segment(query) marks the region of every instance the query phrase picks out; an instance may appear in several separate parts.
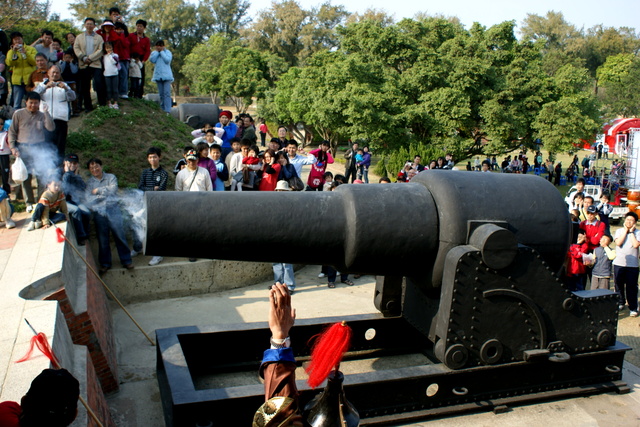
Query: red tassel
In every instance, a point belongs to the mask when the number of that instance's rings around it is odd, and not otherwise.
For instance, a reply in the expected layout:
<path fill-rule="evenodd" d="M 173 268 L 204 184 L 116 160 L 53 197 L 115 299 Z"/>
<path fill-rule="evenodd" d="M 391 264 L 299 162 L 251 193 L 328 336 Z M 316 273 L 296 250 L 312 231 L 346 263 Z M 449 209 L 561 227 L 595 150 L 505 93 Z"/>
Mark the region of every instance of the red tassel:
<path fill-rule="evenodd" d="M 30 347 L 28 351 L 25 356 L 15 362 L 20 363 L 31 359 L 34 348 L 34 345 L 50 360 L 53 365 L 57 369 L 60 365 L 50 346 L 46 336 L 44 333 L 41 332 L 31 338 L 30 343 Z"/>
<path fill-rule="evenodd" d="M 62 229 L 56 227 L 56 232 L 57 242 L 60 243 L 64 242 L 65 240 L 65 236 L 62 230 Z"/>
<path fill-rule="evenodd" d="M 337 369 L 345 353 L 349 348 L 352 331 L 350 327 L 344 322 L 334 324 L 325 330 L 314 343 L 311 354 L 311 360 L 309 365 L 306 370 L 309 375 L 308 383 L 310 387 L 314 388 L 321 384 L 327 377 L 332 369 Z"/>

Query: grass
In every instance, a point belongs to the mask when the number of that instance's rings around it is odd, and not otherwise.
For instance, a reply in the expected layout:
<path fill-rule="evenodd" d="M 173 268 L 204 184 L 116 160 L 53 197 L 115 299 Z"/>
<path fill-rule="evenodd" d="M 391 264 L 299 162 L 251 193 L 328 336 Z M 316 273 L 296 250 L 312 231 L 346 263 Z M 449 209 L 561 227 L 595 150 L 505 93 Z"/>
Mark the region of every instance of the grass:
<path fill-rule="evenodd" d="M 175 164 L 182 156 L 183 147 L 191 144 L 190 127 L 163 112 L 156 103 L 137 99 L 120 101 L 120 111 L 104 107 L 100 107 L 76 120 L 80 120 L 80 126 L 68 135 L 67 152 L 74 152 L 80 157 L 82 170 L 85 177 L 89 176 L 86 170 L 86 161 L 94 157 L 102 159 L 105 172 L 116 174 L 121 188 L 136 188 L 142 169 L 147 168 L 146 150 L 153 145 L 160 148 L 163 154 L 161 163 L 165 170 L 171 171 Z M 173 188 L 173 174 L 170 173 L 168 188 Z"/>

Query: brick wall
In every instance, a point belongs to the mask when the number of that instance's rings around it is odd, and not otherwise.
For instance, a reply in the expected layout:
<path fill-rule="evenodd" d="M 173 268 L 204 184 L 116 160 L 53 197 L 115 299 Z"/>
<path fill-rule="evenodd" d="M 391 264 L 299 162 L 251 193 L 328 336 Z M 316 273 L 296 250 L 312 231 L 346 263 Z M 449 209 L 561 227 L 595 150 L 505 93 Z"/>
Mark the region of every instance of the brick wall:
<path fill-rule="evenodd" d="M 86 302 L 87 312 L 76 313 L 64 288 L 57 291 L 50 295 L 45 299 L 58 301 L 67 324 L 74 344 L 86 346 L 92 362 L 91 364 L 99 381 L 103 392 L 108 393 L 116 392 L 119 388 L 117 370 L 116 349 L 113 331 L 112 321 L 107 298 L 101 284 L 87 268 L 86 281 Z M 87 250 L 86 258 L 91 262 L 93 258 L 89 246 L 85 246 Z"/>
<path fill-rule="evenodd" d="M 112 419 L 110 414 L 109 407 L 103 393 L 95 370 L 89 352 L 87 352 L 87 369 L 86 378 L 87 400 L 88 405 L 93 411 L 101 422 L 106 427 L 115 427 L 115 424 Z M 99 425 L 93 421 L 92 417 L 87 414 L 87 427 L 96 427 Z"/>

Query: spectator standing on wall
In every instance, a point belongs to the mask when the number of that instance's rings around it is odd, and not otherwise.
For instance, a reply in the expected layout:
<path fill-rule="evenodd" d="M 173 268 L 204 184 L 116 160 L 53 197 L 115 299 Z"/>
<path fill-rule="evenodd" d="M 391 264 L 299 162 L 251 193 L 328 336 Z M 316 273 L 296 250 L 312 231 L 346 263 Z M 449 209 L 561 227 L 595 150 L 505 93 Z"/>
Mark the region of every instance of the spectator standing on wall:
<path fill-rule="evenodd" d="M 68 129 L 68 123 L 70 116 L 70 102 L 76 100 L 76 94 L 66 83 L 62 81 L 60 69 L 57 65 L 52 65 L 48 71 L 48 79 L 42 82 L 35 88 L 35 92 L 39 93 L 42 99 L 41 104 L 42 106 L 46 104 L 54 121 L 55 127 L 53 134 L 53 142 L 57 147 L 60 158 L 64 158 Z"/>
<path fill-rule="evenodd" d="M 155 51 L 150 54 L 150 61 L 155 64 L 155 66 L 152 80 L 157 84 L 161 107 L 163 111 L 170 113 L 172 104 L 171 93 L 171 84 L 174 80 L 171 68 L 172 53 L 168 50 L 166 48 L 163 40 L 158 40 L 155 45 Z"/>
<path fill-rule="evenodd" d="M 616 257 L 613 261 L 615 290 L 619 293 L 619 310 L 623 310 L 626 301 L 629 307 L 631 317 L 638 317 L 638 280 L 639 272 L 638 255 L 640 244 L 640 233 L 636 228 L 638 217 L 634 212 L 628 212 L 625 217 L 623 227 L 617 230 L 614 237 Z"/>
<path fill-rule="evenodd" d="M 86 18 L 84 23 L 85 27 L 85 31 L 76 37 L 74 45 L 74 51 L 79 61 L 80 77 L 78 82 L 80 95 L 79 109 L 83 107 L 88 112 L 93 110 L 93 106 L 91 98 L 91 81 L 98 96 L 98 103 L 103 106 L 106 105 L 106 92 L 104 88 L 104 81 L 102 72 L 103 38 L 95 32 L 95 20 L 92 18 Z"/>
<path fill-rule="evenodd" d="M 134 91 L 132 87 L 129 96 L 138 98 L 142 98 L 144 91 L 145 77 L 145 70 L 144 63 L 149 59 L 151 51 L 150 40 L 145 34 L 147 22 L 141 19 L 136 22 L 136 31 L 129 35 L 130 47 L 130 54 L 136 53 L 138 55 L 142 65 L 141 67 L 141 84 L 138 89 L 138 91 Z"/>
<path fill-rule="evenodd" d="M 35 56 L 37 52 L 35 48 L 24 45 L 23 37 L 20 32 L 12 32 L 10 36 L 11 42 L 11 50 L 7 52 L 5 63 L 11 74 L 11 80 L 13 95 L 13 108 L 17 110 L 21 108 L 23 99 L 26 94 L 26 86 L 32 73 L 36 68 Z"/>

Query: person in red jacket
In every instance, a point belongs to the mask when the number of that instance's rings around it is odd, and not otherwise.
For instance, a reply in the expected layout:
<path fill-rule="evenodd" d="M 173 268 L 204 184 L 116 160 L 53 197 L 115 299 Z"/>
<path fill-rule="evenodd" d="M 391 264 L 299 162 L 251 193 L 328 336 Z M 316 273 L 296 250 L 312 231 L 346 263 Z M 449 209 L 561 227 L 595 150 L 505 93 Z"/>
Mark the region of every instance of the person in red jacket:
<path fill-rule="evenodd" d="M 276 153 L 271 149 L 267 149 L 264 153 L 264 165 L 262 169 L 262 178 L 259 185 L 259 191 L 275 191 L 279 175 L 282 165 L 276 162 Z"/>
<path fill-rule="evenodd" d="M 139 19 L 141 20 L 136 21 L 136 32 L 129 35 L 130 47 L 130 53 L 136 53 L 141 56 L 139 57 L 143 64 L 149 59 L 151 51 L 150 39 L 145 36 L 145 32 L 147 24 L 145 20 Z M 141 85 L 138 93 L 130 93 L 129 96 L 133 97 L 142 98 L 144 90 L 145 78 L 145 72 L 146 68 L 144 65 L 141 70 Z"/>
<path fill-rule="evenodd" d="M 580 222 L 580 228 L 585 231 L 588 248 L 588 254 L 594 251 L 599 245 L 600 240 L 605 233 L 605 224 L 596 218 L 597 212 L 597 208 L 592 205 L 587 208 L 586 216 L 587 220 Z"/>
<path fill-rule="evenodd" d="M 130 54 L 130 43 L 129 34 L 126 25 L 121 22 L 116 22 L 114 31 L 122 37 L 114 45 L 114 52 L 118 55 L 121 67 L 119 71 L 119 97 L 123 99 L 128 99 L 128 85 L 129 75 L 128 71 L 131 57 Z"/>
<path fill-rule="evenodd" d="M 585 231 L 581 229 L 578 232 L 577 243 L 571 245 L 567 255 L 567 263 L 565 279 L 565 283 L 570 291 L 584 290 L 586 275 L 586 268 L 583 259 L 583 255 L 585 255 L 588 248 L 586 241 Z"/>

